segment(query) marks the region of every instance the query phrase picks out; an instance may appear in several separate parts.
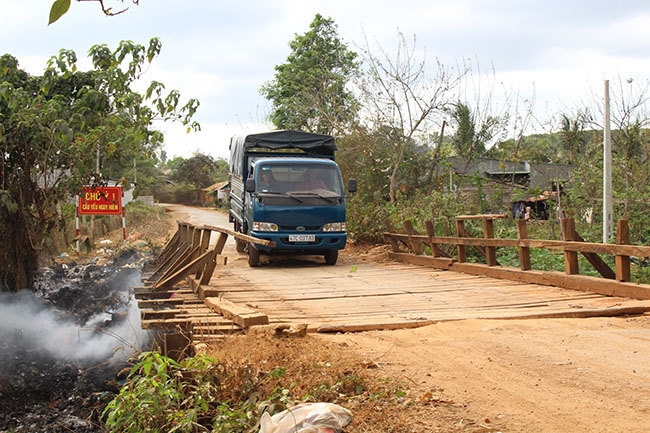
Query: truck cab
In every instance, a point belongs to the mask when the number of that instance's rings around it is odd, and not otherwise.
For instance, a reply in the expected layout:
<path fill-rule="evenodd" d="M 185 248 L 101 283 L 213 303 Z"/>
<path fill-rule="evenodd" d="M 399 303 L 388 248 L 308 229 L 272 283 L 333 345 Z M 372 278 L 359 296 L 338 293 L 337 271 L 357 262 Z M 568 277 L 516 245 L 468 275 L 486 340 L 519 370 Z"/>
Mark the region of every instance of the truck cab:
<path fill-rule="evenodd" d="M 246 156 L 241 172 L 241 178 L 231 178 L 231 220 L 236 230 L 255 238 L 273 241 L 276 246 L 272 248 L 251 242 L 247 244 L 237 239 L 237 248 L 239 252 L 247 251 L 249 266 L 258 266 L 261 255 L 323 255 L 326 264 L 333 265 L 337 262 L 338 252 L 345 247 L 347 239 L 346 226 L 346 193 L 338 166 L 333 158 L 333 151 L 329 154 L 321 149 L 320 153 L 257 152 L 247 151 L 242 153 Z M 292 131 L 291 136 L 304 138 L 329 137 Z M 348 185 L 348 192 L 356 192 L 356 181 L 352 178 Z"/>

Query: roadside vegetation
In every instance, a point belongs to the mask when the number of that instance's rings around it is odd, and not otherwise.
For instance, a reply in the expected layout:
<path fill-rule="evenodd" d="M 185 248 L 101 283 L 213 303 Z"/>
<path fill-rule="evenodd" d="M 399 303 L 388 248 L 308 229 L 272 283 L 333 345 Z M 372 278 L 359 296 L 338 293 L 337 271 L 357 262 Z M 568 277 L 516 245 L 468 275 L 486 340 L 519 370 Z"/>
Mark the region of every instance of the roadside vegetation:
<path fill-rule="evenodd" d="M 259 91 L 270 101 L 269 121 L 274 128 L 333 134 L 338 144 L 337 159 L 345 179 L 358 178 L 359 190 L 348 202 L 348 229 L 353 239 L 371 242 L 382 241 L 382 233 L 411 219 L 416 225 L 432 219 L 439 235 L 453 234 L 453 217 L 458 214 L 511 212 L 511 201 L 558 190 L 562 193 L 548 201 L 547 234 L 558 234 L 558 217 L 574 217 L 578 232 L 587 240 L 599 242 L 602 217 L 602 98 L 595 96 L 590 104 L 537 120 L 532 102 L 513 93 L 498 94 L 489 85 L 484 99 L 467 91 L 469 84 L 489 80 L 489 75 L 470 62 L 452 67 L 420 58 L 416 40 L 397 33 L 395 47 L 382 47 L 365 40 L 355 52 L 338 36 L 335 21 L 317 14 L 306 33 L 289 42 L 291 53 Z M 200 103 L 194 99 L 183 100 L 179 93 L 153 81 L 142 94 L 133 90 L 134 83 L 143 80 L 142 70 L 162 51 L 161 41 L 153 37 L 147 46 L 124 41 L 115 50 L 100 44 L 90 48 L 93 70 L 78 71 L 76 53 L 64 50 L 52 58 L 42 76 L 29 76 L 10 53 L 0 56 L 0 145 L 3 151 L 0 203 L 0 283 L 3 292 L 30 288 L 34 269 L 71 219 L 65 209 L 83 185 L 102 185 L 115 181 L 138 196 L 153 196 L 157 202 L 226 206 L 224 201 L 204 199 L 216 193 L 205 188 L 228 179 L 228 161 L 199 153 L 169 160 L 163 149 L 164 135 L 152 127 L 154 119 L 181 122 L 190 132 L 201 128 L 192 118 Z M 650 142 L 647 85 L 620 80 L 611 84 L 614 220 L 629 219 L 632 244 L 649 244 L 650 234 L 647 206 L 650 190 Z M 560 164 L 572 167 L 570 178 L 549 179 L 548 186 L 519 185 L 514 174 L 489 181 L 468 168 L 484 157 L 505 165 L 522 162 Z M 466 169 L 451 166 L 451 157 L 462 160 Z M 62 15 L 68 2 L 57 3 Z M 500 99 L 499 109 L 490 101 Z"/>
<path fill-rule="evenodd" d="M 345 431 L 372 433 L 386 432 L 421 433 L 421 425 L 435 425 L 446 432 L 476 432 L 478 421 L 460 405 L 445 399 L 443 390 L 410 391 L 412 384 L 382 375 L 375 361 L 358 357 L 347 348 L 324 340 L 315 335 L 288 338 L 257 334 L 233 336 L 209 346 L 207 355 L 200 355 L 177 362 L 154 352 L 143 353 L 130 371 L 125 385 L 103 411 L 107 432 L 144 432 L 153 431 L 235 433 L 258 432 L 261 414 L 267 412 L 272 415 L 302 402 L 328 402 L 337 404 L 352 411 L 354 418 Z"/>
<path fill-rule="evenodd" d="M 338 144 L 337 160 L 345 178 L 358 178 L 360 191 L 349 199 L 348 228 L 353 241 L 382 242 L 382 234 L 411 220 L 422 233 L 422 224 L 431 219 L 438 235 L 454 235 L 456 215 L 512 212 L 506 190 L 516 189 L 515 198 L 524 198 L 544 192 L 505 178 L 488 187 L 485 179 L 450 167 L 449 157 L 462 158 L 469 165 L 485 157 L 506 163 L 521 162 L 565 164 L 573 168 L 570 179 L 554 179 L 544 190 L 562 189 L 561 200 L 550 201 L 548 220 L 531 219 L 529 237 L 559 238 L 559 217 L 572 217 L 582 238 L 599 243 L 602 217 L 602 104 L 597 96 L 591 105 L 543 119 L 534 119 L 532 103 L 511 94 L 469 98 L 466 86 L 485 74 L 470 63 L 450 68 L 418 57 L 417 43 L 397 33 L 395 48 L 374 46 L 366 40 L 357 54 L 338 36 L 335 21 L 317 14 L 306 33 L 290 41 L 291 53 L 260 90 L 272 105 L 269 120 L 276 129 L 295 129 L 336 135 Z M 0 139 L 2 175 L 0 190 L 0 290 L 13 292 L 31 288 L 37 266 L 46 258 L 68 251 L 74 239 L 70 231 L 76 215 L 70 201 L 84 185 L 103 185 L 112 180 L 134 191 L 136 196 L 153 196 L 156 201 L 199 205 L 198 191 L 228 178 L 228 163 L 203 154 L 169 160 L 162 147 L 164 136 L 152 127 L 154 120 L 180 121 L 189 131 L 201 129 L 192 119 L 200 103 L 192 98 L 183 103 L 177 91 L 165 92 L 162 83 L 151 83 L 142 95 L 131 88 L 163 48 L 155 37 L 145 46 L 126 41 L 113 50 L 103 45 L 91 46 L 92 71 L 78 71 L 76 53 L 64 50 L 52 58 L 42 76 L 29 76 L 10 53 L 0 57 Z M 321 346 L 310 337 L 304 340 L 236 340 L 203 356 L 177 362 L 154 353 L 142 353 L 117 397 L 108 404 L 104 413 L 108 431 L 208 431 L 223 432 L 254 431 L 262 410 L 278 411 L 298 401 L 326 401 L 343 403 L 357 414 L 353 431 L 409 431 L 403 419 L 415 416 L 422 405 L 448 404 L 441 398 L 416 402 L 405 387 L 389 378 L 378 378 L 364 361 L 343 358 L 345 350 Z M 650 139 L 647 85 L 618 81 L 612 87 L 614 220 L 629 219 L 632 244 L 650 244 Z M 170 227 L 161 210 L 133 202 L 127 206 L 128 225 L 146 241 Z M 114 220 L 98 218 L 84 222 L 85 234 L 94 239 L 117 228 Z M 562 257 L 543 251 L 531 252 L 535 269 L 562 269 Z M 496 222 L 497 237 L 516 237 L 512 218 Z M 639 258 L 634 279 L 649 281 L 643 258 Z M 516 253 L 500 250 L 502 265 L 516 266 Z M 231 358 L 233 350 L 249 350 L 249 359 L 244 365 Z M 66 12 L 70 1 L 55 1 L 58 10 L 52 22 Z M 498 96 L 504 101 L 498 110 L 488 102 Z M 267 342 L 255 352 L 250 346 Z M 454 431 L 452 425 L 443 424 L 444 431 Z"/>

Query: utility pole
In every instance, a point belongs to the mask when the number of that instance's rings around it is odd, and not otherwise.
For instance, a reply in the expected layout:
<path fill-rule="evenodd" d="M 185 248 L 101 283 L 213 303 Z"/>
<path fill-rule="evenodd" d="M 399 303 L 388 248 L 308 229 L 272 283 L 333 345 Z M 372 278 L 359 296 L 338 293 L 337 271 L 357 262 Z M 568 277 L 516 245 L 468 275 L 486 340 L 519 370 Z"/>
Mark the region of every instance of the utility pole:
<path fill-rule="evenodd" d="M 613 234 L 613 223 L 612 188 L 612 171 L 611 148 L 610 113 L 609 80 L 605 80 L 604 115 L 603 159 L 603 243 L 608 243 Z"/>
<path fill-rule="evenodd" d="M 96 172 L 97 176 L 99 175 L 101 167 L 100 166 L 100 149 L 99 140 L 97 141 L 96 150 Z"/>

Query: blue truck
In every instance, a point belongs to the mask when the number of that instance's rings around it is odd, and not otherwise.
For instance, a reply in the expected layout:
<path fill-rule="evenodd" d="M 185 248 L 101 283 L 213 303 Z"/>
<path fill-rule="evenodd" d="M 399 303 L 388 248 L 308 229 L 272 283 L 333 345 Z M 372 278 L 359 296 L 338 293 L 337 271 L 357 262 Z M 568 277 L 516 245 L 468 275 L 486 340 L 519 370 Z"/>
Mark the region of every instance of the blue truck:
<path fill-rule="evenodd" d="M 322 255 L 327 265 L 336 265 L 339 251 L 345 247 L 347 239 L 346 226 L 346 193 L 339 168 L 335 161 L 336 144 L 333 136 L 289 130 L 281 130 L 243 136 L 236 136 L 231 139 L 229 168 L 231 185 L 229 219 L 236 231 L 256 238 L 274 242 L 276 246 L 272 247 L 236 239 L 237 252 L 247 252 L 249 266 L 254 267 L 260 265 L 260 255 Z M 346 192 L 353 193 L 357 188 L 356 179 L 349 179 Z"/>

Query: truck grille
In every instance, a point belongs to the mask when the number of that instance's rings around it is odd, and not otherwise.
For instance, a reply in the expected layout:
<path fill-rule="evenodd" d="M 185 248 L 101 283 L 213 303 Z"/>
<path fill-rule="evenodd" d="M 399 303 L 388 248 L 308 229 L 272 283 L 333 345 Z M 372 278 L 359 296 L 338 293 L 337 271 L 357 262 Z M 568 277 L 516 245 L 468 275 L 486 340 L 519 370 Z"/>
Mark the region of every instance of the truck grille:
<path fill-rule="evenodd" d="M 321 230 L 321 226 L 301 226 L 304 227 L 304 232 L 312 232 L 319 231 Z M 296 231 L 298 226 L 282 226 L 280 227 L 282 231 Z"/>

